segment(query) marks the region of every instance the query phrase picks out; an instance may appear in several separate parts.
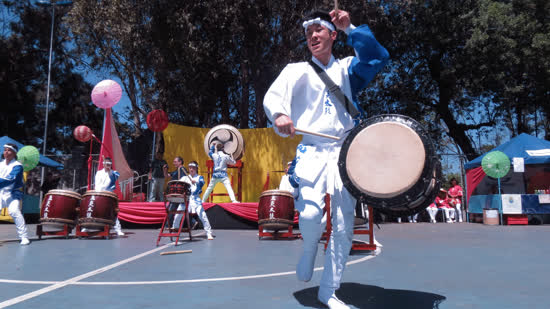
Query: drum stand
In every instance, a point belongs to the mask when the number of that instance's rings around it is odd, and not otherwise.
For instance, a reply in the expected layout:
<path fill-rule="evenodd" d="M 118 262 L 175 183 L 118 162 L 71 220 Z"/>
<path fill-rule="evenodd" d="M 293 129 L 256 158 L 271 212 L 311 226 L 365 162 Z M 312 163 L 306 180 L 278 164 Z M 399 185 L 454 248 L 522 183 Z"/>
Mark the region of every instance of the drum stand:
<path fill-rule="evenodd" d="M 161 229 L 158 236 L 156 245 L 158 246 L 160 241 L 162 237 L 169 237 L 172 242 L 172 237 L 176 237 L 175 246 L 177 246 L 179 242 L 180 234 L 183 232 L 188 232 L 189 236 L 189 240 L 192 241 L 192 235 L 191 231 L 192 229 L 188 210 L 189 202 L 186 198 L 185 205 L 185 209 L 181 211 L 175 210 L 168 210 L 167 205 L 170 201 L 166 200 L 166 196 L 165 198 L 164 204 L 166 211 L 166 215 L 163 222 Z M 183 217 L 180 222 L 179 227 L 177 231 L 167 226 L 169 222 L 170 215 L 174 215 L 176 214 L 183 214 Z M 187 227 L 183 228 L 184 222 L 187 222 Z M 165 233 L 165 227 L 167 231 Z"/>
<path fill-rule="evenodd" d="M 78 238 L 87 237 L 92 237 L 96 236 L 103 237 L 108 240 L 110 236 L 110 233 L 111 225 L 107 224 L 101 225 L 103 226 L 103 230 L 96 230 L 92 231 L 88 230 L 85 232 L 82 231 L 82 227 L 79 223 L 76 227 L 75 234 Z M 88 227 L 85 228 L 89 229 Z M 98 226 L 99 227 L 95 227 L 96 228 L 100 227 Z"/>
<path fill-rule="evenodd" d="M 293 233 L 293 226 L 291 223 L 288 227 L 288 231 L 286 232 L 281 233 L 278 231 L 269 232 L 265 231 L 264 230 L 263 226 L 261 225 L 258 226 L 259 231 L 258 234 L 258 238 L 261 239 L 263 237 L 270 237 L 274 239 L 274 240 L 286 238 L 287 239 L 296 239 L 301 237 L 301 234 L 297 233 L 297 234 Z"/>
<path fill-rule="evenodd" d="M 56 223 L 42 222 L 36 226 L 36 236 L 37 234 L 39 240 L 44 236 L 64 236 L 67 240 L 75 224 L 71 225 L 70 225 L 66 223 Z M 43 230 L 43 226 L 47 226 L 48 225 L 63 226 L 63 230 L 49 231 L 45 231 Z"/>
<path fill-rule="evenodd" d="M 369 235 L 369 239 L 368 242 L 360 241 L 353 240 L 351 250 L 371 250 L 373 251 L 377 249 L 376 243 L 374 245 L 373 222 L 373 210 L 371 206 L 368 206 L 368 213 L 369 217 L 368 224 L 368 228 L 354 228 L 353 234 Z M 326 193 L 325 200 L 325 209 L 327 217 L 326 227 L 326 231 L 322 235 L 321 239 L 325 241 L 324 248 L 325 252 L 329 243 L 332 230 L 330 199 L 330 195 Z"/>

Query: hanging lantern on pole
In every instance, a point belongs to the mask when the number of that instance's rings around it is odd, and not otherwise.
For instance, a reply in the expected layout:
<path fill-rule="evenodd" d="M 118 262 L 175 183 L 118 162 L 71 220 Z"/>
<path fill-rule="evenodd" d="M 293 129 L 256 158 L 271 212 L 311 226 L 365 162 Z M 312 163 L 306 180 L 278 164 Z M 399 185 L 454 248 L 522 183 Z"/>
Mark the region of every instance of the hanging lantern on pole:
<path fill-rule="evenodd" d="M 107 109 L 112 107 L 117 104 L 120 100 L 122 95 L 122 90 L 119 84 L 112 80 L 103 80 L 97 84 L 93 89 L 91 94 L 91 98 L 93 102 L 96 106 L 100 108 Z"/>
<path fill-rule="evenodd" d="M 90 128 L 84 125 L 80 125 L 74 129 L 73 134 L 76 140 L 77 140 L 84 143 L 89 141 L 92 137 L 92 132 Z"/>
<path fill-rule="evenodd" d="M 147 124 L 149 129 L 154 132 L 160 132 L 164 130 L 168 126 L 169 122 L 167 114 L 163 110 L 157 109 L 152 111 L 147 115 L 146 122 Z"/>

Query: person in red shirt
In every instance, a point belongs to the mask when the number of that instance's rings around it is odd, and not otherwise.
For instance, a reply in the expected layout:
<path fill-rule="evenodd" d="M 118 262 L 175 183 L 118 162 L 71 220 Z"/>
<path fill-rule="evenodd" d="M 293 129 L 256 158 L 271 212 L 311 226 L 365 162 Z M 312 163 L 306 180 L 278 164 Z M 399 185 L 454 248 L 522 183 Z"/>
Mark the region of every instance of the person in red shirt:
<path fill-rule="evenodd" d="M 454 208 L 450 206 L 449 202 L 450 200 L 447 195 L 447 191 L 445 189 L 441 188 L 435 200 L 435 203 L 438 209 L 443 212 L 447 223 L 452 223 L 455 221 L 451 218 L 454 218 L 455 214 L 455 212 Z"/>
<path fill-rule="evenodd" d="M 456 216 L 458 220 L 456 221 L 460 222 L 463 222 L 462 215 L 462 211 L 461 206 L 462 202 L 463 190 L 461 186 L 457 184 L 457 180 L 453 178 L 450 180 L 451 186 L 448 191 L 449 201 L 450 206 L 454 208 L 456 211 Z"/>

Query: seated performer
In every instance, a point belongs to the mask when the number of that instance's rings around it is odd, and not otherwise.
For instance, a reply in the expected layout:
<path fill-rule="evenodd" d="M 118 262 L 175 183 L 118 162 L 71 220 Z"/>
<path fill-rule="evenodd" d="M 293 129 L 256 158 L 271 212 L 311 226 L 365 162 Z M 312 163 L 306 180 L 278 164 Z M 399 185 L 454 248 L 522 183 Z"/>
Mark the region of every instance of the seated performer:
<path fill-rule="evenodd" d="M 458 185 L 456 178 L 453 178 L 450 180 L 451 186 L 448 190 L 449 200 L 450 206 L 454 207 L 456 212 L 457 221 L 459 222 L 463 222 L 462 215 L 462 210 L 461 208 L 463 192 L 462 186 Z"/>
<path fill-rule="evenodd" d="M 432 223 L 436 223 L 436 215 L 438 211 L 438 209 L 435 203 L 435 202 L 431 204 L 426 208 L 426 210 L 430 217 L 430 222 Z"/>
<path fill-rule="evenodd" d="M 191 195 L 189 198 L 189 214 L 197 214 L 199 218 L 202 222 L 204 229 L 207 235 L 208 240 L 213 240 L 214 238 L 211 230 L 211 226 L 205 211 L 202 205 L 202 201 L 200 195 L 202 192 L 202 188 L 205 182 L 203 176 L 198 175 L 198 163 L 195 161 L 191 161 L 188 166 L 189 168 L 189 176 L 183 176 L 180 180 L 185 182 L 191 185 Z M 176 214 L 174 219 L 173 230 L 178 228 L 183 215 L 181 214 Z M 180 203 L 177 209 L 179 211 L 185 210 L 185 205 Z"/>
<path fill-rule="evenodd" d="M 446 218 L 446 222 L 448 223 L 452 223 L 455 221 L 451 218 L 454 218 L 454 208 L 452 208 L 449 204 L 449 200 L 447 196 L 447 192 L 445 189 L 441 188 L 435 200 L 435 203 L 440 211 L 444 212 L 444 214 Z"/>
<path fill-rule="evenodd" d="M 240 203 L 236 199 L 227 174 L 227 164 L 236 164 L 236 162 L 233 158 L 232 155 L 228 154 L 223 151 L 224 147 L 223 143 L 217 143 L 216 145 L 212 145 L 209 154 L 214 163 L 213 174 L 209 184 L 203 196 L 202 200 L 203 204 L 208 198 L 217 183 L 222 182 L 226 189 L 233 204 L 234 203 Z"/>
<path fill-rule="evenodd" d="M 120 174 L 116 171 L 112 169 L 112 160 L 108 157 L 103 160 L 103 169 L 96 172 L 95 179 L 95 191 L 105 191 L 114 192 L 116 186 L 116 182 Z M 114 228 L 118 236 L 125 236 L 121 229 L 121 225 L 117 216 Z M 85 228 L 81 230 L 85 232 L 87 231 Z"/>
<path fill-rule="evenodd" d="M 27 233 L 27 229 L 24 218 L 20 210 L 21 204 L 21 200 L 23 196 L 23 167 L 21 163 L 16 160 L 18 148 L 15 144 L 7 143 L 4 146 L 3 155 L 4 159 L 0 163 L 0 210 L 7 207 L 9 215 L 14 219 L 18 235 L 21 240 L 20 245 L 26 245 L 30 244 Z"/>

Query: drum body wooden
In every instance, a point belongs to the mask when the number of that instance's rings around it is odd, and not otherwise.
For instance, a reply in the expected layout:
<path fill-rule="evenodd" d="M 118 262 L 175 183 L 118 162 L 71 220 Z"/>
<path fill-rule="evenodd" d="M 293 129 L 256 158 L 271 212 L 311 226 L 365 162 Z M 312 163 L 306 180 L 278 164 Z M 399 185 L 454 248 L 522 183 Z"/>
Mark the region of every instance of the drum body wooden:
<path fill-rule="evenodd" d="M 77 209 L 81 200 L 81 195 L 73 191 L 65 190 L 56 190 L 49 190 L 42 202 L 40 216 L 40 222 L 46 224 L 67 224 L 73 227 L 76 223 L 77 213 Z"/>
<path fill-rule="evenodd" d="M 166 200 L 171 202 L 178 203 L 183 203 L 187 202 L 188 197 L 190 193 L 191 186 L 187 183 L 182 181 L 177 180 L 173 180 L 168 182 L 165 196 Z"/>
<path fill-rule="evenodd" d="M 87 228 L 102 228 L 106 225 L 110 225 L 113 226 L 117 217 L 118 209 L 118 198 L 115 193 L 107 191 L 87 191 L 82 198 L 80 206 L 78 224 Z"/>
<path fill-rule="evenodd" d="M 418 213 L 432 203 L 440 187 L 441 166 L 433 144 L 427 133 L 418 122 L 409 117 L 398 115 L 390 114 L 369 118 L 360 125 L 354 128 L 343 143 L 338 162 L 340 175 L 346 188 L 356 198 L 377 210 L 390 215 L 403 216 Z"/>
<path fill-rule="evenodd" d="M 279 230 L 286 229 L 293 224 L 295 215 L 294 206 L 294 197 L 290 192 L 281 190 L 270 190 L 262 192 L 260 198 L 258 208 L 258 224 L 265 229 L 270 230 Z"/>

